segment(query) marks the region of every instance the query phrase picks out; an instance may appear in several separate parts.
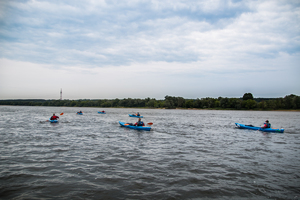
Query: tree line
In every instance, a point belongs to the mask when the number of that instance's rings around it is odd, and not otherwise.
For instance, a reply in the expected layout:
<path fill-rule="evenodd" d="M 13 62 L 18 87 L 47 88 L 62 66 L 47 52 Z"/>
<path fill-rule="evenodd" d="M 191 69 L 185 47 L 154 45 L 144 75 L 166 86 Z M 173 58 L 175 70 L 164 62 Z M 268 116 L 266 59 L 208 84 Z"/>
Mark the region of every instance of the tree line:
<path fill-rule="evenodd" d="M 250 93 L 246 93 L 240 98 L 229 98 L 225 97 L 212 98 L 208 97 L 199 99 L 187 99 L 180 97 L 170 96 L 166 95 L 164 100 L 156 100 L 155 98 L 135 99 L 130 98 L 118 99 L 99 99 L 95 100 L 91 99 L 69 100 L 56 100 L 34 99 L 0 100 L 0 105 L 11 105 L 34 106 L 49 106 L 82 107 L 100 107 L 107 108 L 105 107 L 126 108 L 160 108 L 173 109 L 177 108 L 190 109 L 219 109 L 242 110 L 282 110 L 300 109 L 300 96 L 292 94 L 288 95 L 284 97 L 276 98 L 253 98 L 253 95 Z"/>

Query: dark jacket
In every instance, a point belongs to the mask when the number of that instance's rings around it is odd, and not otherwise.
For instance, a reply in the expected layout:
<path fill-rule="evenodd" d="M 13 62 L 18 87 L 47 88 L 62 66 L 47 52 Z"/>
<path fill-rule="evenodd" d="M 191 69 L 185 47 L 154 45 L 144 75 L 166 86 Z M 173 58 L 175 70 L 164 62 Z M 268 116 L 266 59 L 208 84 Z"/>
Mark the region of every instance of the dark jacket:
<path fill-rule="evenodd" d="M 50 120 L 56 120 L 60 117 L 57 116 L 51 116 Z"/>

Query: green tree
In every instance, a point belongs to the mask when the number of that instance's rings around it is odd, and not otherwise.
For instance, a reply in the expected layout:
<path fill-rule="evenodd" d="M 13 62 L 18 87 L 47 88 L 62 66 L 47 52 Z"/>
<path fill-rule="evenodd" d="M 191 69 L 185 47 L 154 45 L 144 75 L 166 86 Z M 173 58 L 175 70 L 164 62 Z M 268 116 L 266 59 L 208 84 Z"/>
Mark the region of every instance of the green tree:
<path fill-rule="evenodd" d="M 268 100 L 267 102 L 266 100 L 267 106 L 267 108 L 273 110 L 277 109 L 276 105 L 276 101 L 272 100 Z"/>
<path fill-rule="evenodd" d="M 228 108 L 234 109 L 238 109 L 238 105 L 240 105 L 240 102 L 241 100 L 237 98 L 229 98 L 228 101 L 227 106 L 228 104 Z"/>
<path fill-rule="evenodd" d="M 166 95 L 165 98 L 165 102 L 164 107 L 169 108 L 174 108 L 175 107 L 174 104 L 174 97 L 173 97 Z"/>
<path fill-rule="evenodd" d="M 76 106 L 76 102 L 77 101 L 73 100 L 70 105 L 71 106 L 73 107 Z"/>
<path fill-rule="evenodd" d="M 148 101 L 146 105 L 148 107 L 154 108 L 157 107 L 157 103 L 155 99 L 152 99 Z"/>
<path fill-rule="evenodd" d="M 111 102 L 110 101 L 106 101 L 102 103 L 101 106 L 102 107 L 111 107 Z"/>
<path fill-rule="evenodd" d="M 220 106 L 223 108 L 228 108 L 228 105 L 229 101 L 227 97 L 226 98 L 222 98 L 220 101 Z"/>
<path fill-rule="evenodd" d="M 112 103 L 112 107 L 118 107 L 120 100 L 117 98 L 113 100 Z"/>
<path fill-rule="evenodd" d="M 242 106 L 247 109 L 253 109 L 257 107 L 257 102 L 254 100 L 249 99 L 247 100 L 242 102 Z"/>
<path fill-rule="evenodd" d="M 248 100 L 249 99 L 253 100 L 253 95 L 250 93 L 245 93 L 243 96 L 243 100 Z"/>
<path fill-rule="evenodd" d="M 200 99 L 198 97 L 193 103 L 193 107 L 196 108 L 202 108 L 202 103 Z"/>
<path fill-rule="evenodd" d="M 221 107 L 220 106 L 220 102 L 221 101 L 217 100 L 216 99 L 214 107 L 217 108 Z"/>
<path fill-rule="evenodd" d="M 182 97 L 178 97 L 177 100 L 177 107 L 183 107 L 185 103 L 185 99 Z"/>
<path fill-rule="evenodd" d="M 295 96 L 293 100 L 293 109 L 300 109 L 300 96 Z"/>
<path fill-rule="evenodd" d="M 185 102 L 185 108 L 192 108 L 193 106 L 193 102 L 195 102 L 191 99 L 186 101 Z"/>
<path fill-rule="evenodd" d="M 287 109 L 292 109 L 293 107 L 293 100 L 295 96 L 294 94 L 290 94 L 292 95 L 288 95 L 284 97 L 284 107 Z"/>
<path fill-rule="evenodd" d="M 262 101 L 258 103 L 258 108 L 263 109 L 263 110 L 267 108 L 267 105 L 265 101 Z"/>
<path fill-rule="evenodd" d="M 173 107 L 172 106 L 169 100 L 165 100 L 163 104 L 163 108 L 164 107 L 169 109 Z"/>

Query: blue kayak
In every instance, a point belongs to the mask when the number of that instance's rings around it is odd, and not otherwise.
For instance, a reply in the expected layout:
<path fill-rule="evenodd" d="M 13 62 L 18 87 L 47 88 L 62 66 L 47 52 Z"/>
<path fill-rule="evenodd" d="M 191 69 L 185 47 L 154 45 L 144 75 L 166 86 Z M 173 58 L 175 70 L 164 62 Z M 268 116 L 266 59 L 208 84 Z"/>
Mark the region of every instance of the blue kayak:
<path fill-rule="evenodd" d="M 151 127 L 141 126 L 135 126 L 127 124 L 124 122 L 119 121 L 119 124 L 124 127 L 131 128 L 129 129 L 141 130 L 150 131 L 151 129 Z"/>
<path fill-rule="evenodd" d="M 78 113 L 76 114 L 83 115 L 83 113 L 76 112 Z"/>
<path fill-rule="evenodd" d="M 57 123 L 59 121 L 57 120 L 51 120 L 51 118 L 49 118 L 49 122 L 52 123 Z"/>
<path fill-rule="evenodd" d="M 99 114 L 106 114 L 106 112 L 102 112 L 98 111 Z"/>
<path fill-rule="evenodd" d="M 130 117 L 143 118 L 143 116 L 140 116 L 129 114 L 129 118 Z"/>
<path fill-rule="evenodd" d="M 250 125 L 246 125 L 238 123 L 235 123 L 237 127 L 237 128 L 244 129 L 257 130 L 265 132 L 269 132 L 282 133 L 284 132 L 284 129 L 280 129 L 266 128 L 257 127 Z"/>

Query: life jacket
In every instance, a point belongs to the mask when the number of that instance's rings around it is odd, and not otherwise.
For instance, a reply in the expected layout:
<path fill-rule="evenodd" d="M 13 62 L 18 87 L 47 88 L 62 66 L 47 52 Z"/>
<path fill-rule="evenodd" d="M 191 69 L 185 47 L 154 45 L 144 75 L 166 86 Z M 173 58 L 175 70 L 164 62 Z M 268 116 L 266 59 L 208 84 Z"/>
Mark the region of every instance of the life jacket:
<path fill-rule="evenodd" d="M 144 126 L 144 123 L 141 121 L 139 121 L 135 123 L 137 127 L 138 126 Z"/>
<path fill-rule="evenodd" d="M 269 123 L 263 123 L 265 124 L 264 127 L 265 128 L 271 128 L 271 124 Z"/>
<path fill-rule="evenodd" d="M 59 118 L 58 116 L 51 116 L 51 119 L 49 120 L 55 120 Z"/>

